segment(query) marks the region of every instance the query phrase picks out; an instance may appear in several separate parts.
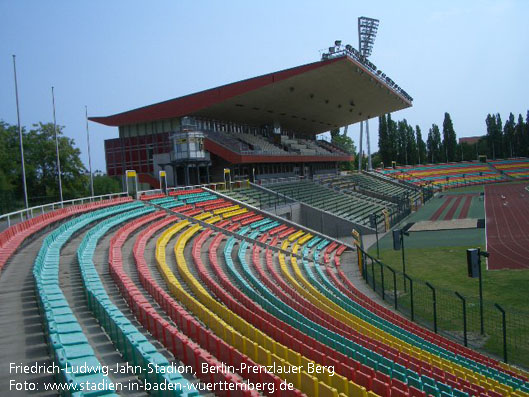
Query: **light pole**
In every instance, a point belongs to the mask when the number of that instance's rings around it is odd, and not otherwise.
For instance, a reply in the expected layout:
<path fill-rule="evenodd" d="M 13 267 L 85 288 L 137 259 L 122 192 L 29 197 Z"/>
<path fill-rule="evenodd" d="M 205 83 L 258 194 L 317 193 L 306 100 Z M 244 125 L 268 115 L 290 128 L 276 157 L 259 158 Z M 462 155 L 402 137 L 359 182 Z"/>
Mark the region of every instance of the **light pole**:
<path fill-rule="evenodd" d="M 358 18 L 358 29 L 359 51 L 360 55 L 363 59 L 367 59 L 371 55 L 379 24 L 379 20 L 362 16 Z M 366 137 L 368 157 L 368 171 L 372 171 L 372 161 L 370 147 L 369 128 L 368 123 L 369 115 L 365 121 L 366 129 Z M 362 152 L 361 147 L 362 135 L 360 138 L 360 153 Z M 363 121 L 361 121 L 361 132 L 362 128 Z M 360 172 L 361 167 L 359 167 Z"/>
<path fill-rule="evenodd" d="M 52 85 L 51 89 L 52 93 L 53 119 L 54 123 L 54 130 L 56 147 L 57 167 L 58 178 L 59 186 L 59 191 L 60 197 L 61 207 L 63 207 L 63 199 L 62 182 L 61 169 L 59 151 L 59 147 L 57 131 L 56 116 L 55 107 L 54 88 Z"/>
<path fill-rule="evenodd" d="M 19 142 L 21 157 L 22 176 L 23 182 L 23 186 L 25 206 L 26 210 L 29 207 L 28 202 L 27 186 L 26 182 L 25 167 L 24 154 L 22 132 L 20 118 L 19 104 L 18 91 L 17 77 L 16 68 L 16 55 L 13 55 L 14 78 L 15 86 L 16 101 L 17 113 L 18 129 L 19 135 Z"/>
<path fill-rule="evenodd" d="M 88 155 L 89 163 L 90 181 L 91 195 L 93 198 L 94 194 L 93 176 L 91 162 L 90 139 L 89 132 L 88 120 L 87 111 L 87 107 L 85 104 L 85 108 L 86 128 L 87 137 Z"/>

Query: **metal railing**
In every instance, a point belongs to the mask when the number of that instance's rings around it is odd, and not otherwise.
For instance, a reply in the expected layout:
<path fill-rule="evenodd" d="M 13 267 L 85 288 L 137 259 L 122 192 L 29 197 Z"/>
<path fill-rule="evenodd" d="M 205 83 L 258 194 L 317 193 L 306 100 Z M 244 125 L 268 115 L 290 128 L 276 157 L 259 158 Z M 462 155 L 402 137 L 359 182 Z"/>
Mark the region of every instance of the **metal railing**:
<path fill-rule="evenodd" d="M 126 196 L 128 192 L 121 192 L 119 193 L 113 193 L 102 195 L 66 200 L 59 202 L 55 202 L 31 207 L 27 209 L 23 209 L 1 215 L 0 216 L 0 224 L 6 221 L 9 228 L 14 221 L 20 222 L 51 211 L 66 206 L 79 204 L 118 197 Z"/>
<path fill-rule="evenodd" d="M 481 317 L 479 296 L 464 296 L 458 292 L 449 289 L 437 287 L 426 281 L 412 277 L 386 264 L 359 248 L 358 254 L 364 280 L 381 298 L 410 319 L 444 336 L 504 361 L 527 367 L 529 366 L 529 313 L 511 308 L 499 306 L 496 302 L 483 301 L 483 335 L 481 331 Z M 503 310 L 505 314 L 505 329 L 503 319 Z"/>

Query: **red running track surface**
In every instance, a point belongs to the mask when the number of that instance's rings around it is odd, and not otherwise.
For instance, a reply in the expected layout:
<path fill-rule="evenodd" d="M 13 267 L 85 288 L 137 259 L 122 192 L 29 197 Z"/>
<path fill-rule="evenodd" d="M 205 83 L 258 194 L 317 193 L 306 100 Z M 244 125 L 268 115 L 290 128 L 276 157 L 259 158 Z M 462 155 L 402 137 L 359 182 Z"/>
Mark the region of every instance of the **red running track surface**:
<path fill-rule="evenodd" d="M 471 204 L 473 197 L 473 195 L 466 195 L 464 203 L 460 213 L 458 219 L 463 219 L 467 218 L 468 214 Z"/>
<path fill-rule="evenodd" d="M 509 269 L 529 269 L 529 191 L 525 190 L 526 184 L 498 185 L 491 185 L 485 186 L 486 235 L 487 239 L 487 249 L 490 255 L 488 259 L 488 270 Z"/>
<path fill-rule="evenodd" d="M 462 200 L 463 196 L 456 196 L 458 197 L 454 200 L 452 205 L 445 215 L 444 220 L 452 220 L 452 219 L 456 212 Z"/>
<path fill-rule="evenodd" d="M 449 196 L 444 198 L 444 202 L 430 218 L 430 221 L 436 221 L 441 215 L 446 208 L 452 201 L 454 197 L 455 196 Z"/>

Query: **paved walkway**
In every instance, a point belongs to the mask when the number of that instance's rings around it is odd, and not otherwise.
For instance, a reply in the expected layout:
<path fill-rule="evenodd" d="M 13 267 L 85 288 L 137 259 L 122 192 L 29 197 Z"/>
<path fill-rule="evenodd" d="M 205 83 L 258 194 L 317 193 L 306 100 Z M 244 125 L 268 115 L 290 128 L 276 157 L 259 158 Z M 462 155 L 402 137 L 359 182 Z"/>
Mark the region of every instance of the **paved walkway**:
<path fill-rule="evenodd" d="M 33 395 L 52 396 L 57 394 L 38 392 L 23 392 L 9 391 L 10 379 L 19 382 L 37 382 L 41 384 L 45 382 L 54 383 L 53 374 L 10 374 L 10 363 L 26 365 L 52 365 L 51 359 L 49 355 L 43 330 L 43 326 L 37 303 L 34 280 L 32 272 L 34 261 L 40 248 L 45 235 L 42 235 L 32 241 L 23 245 L 8 262 L 0 277 L 0 389 L 2 396 L 10 396 Z"/>

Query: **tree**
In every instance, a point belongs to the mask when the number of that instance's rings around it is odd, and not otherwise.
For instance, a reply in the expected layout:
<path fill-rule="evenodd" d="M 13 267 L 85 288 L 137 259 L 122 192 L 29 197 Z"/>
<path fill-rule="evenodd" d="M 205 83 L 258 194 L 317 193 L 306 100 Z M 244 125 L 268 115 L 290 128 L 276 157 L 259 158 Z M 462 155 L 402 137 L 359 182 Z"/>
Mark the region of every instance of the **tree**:
<path fill-rule="evenodd" d="M 496 116 L 489 114 L 486 119 L 487 133 L 488 155 L 491 159 L 501 158 L 504 156 L 503 151 L 503 141 L 502 126 L 501 117 L 498 113 Z"/>
<path fill-rule="evenodd" d="M 406 136 L 406 141 L 407 145 L 406 150 L 407 154 L 406 156 L 409 164 L 413 165 L 417 164 L 418 155 L 417 148 L 417 143 L 415 137 L 415 133 L 413 128 L 411 125 L 407 125 Z"/>
<path fill-rule="evenodd" d="M 460 154 L 462 151 L 462 158 L 460 158 L 464 161 L 470 161 L 474 159 L 477 159 L 477 155 L 478 143 L 474 144 L 463 143 L 458 145 L 459 146 Z"/>
<path fill-rule="evenodd" d="M 407 151 L 407 133 L 408 127 L 406 119 L 398 122 L 397 125 L 397 162 L 404 165 L 408 164 Z"/>
<path fill-rule="evenodd" d="M 519 114 L 517 123 L 514 129 L 513 143 L 515 150 L 513 155 L 519 156 L 523 156 L 527 155 L 527 146 L 529 142 L 525 142 L 524 131 L 525 127 L 522 115 Z"/>
<path fill-rule="evenodd" d="M 24 152 L 29 205 L 35 205 L 59 200 L 59 195 L 54 128 L 52 123 L 40 123 L 32 126 L 31 130 L 27 131 L 23 127 Z M 21 162 L 18 139 L 18 131 L 16 126 L 11 126 L 4 122 L 0 122 L 0 189 L 6 194 L 12 194 L 15 201 L 11 206 L 22 207 L 23 194 L 22 177 L 20 164 Z M 80 150 L 74 146 L 74 140 L 63 136 L 62 131 L 63 127 L 58 125 L 57 130 L 60 155 L 63 196 L 65 200 L 88 195 L 88 178 L 85 174 L 85 168 L 80 159 Z"/>
<path fill-rule="evenodd" d="M 398 161 L 397 157 L 398 155 L 397 123 L 391 119 L 391 114 L 388 114 L 387 117 L 388 139 L 389 140 L 388 147 L 388 152 L 390 157 L 390 161 Z"/>
<path fill-rule="evenodd" d="M 435 124 L 432 124 L 432 126 L 429 130 L 428 139 L 427 141 L 428 157 L 431 163 L 436 163 L 440 162 L 441 158 L 441 139 L 439 127 Z"/>
<path fill-rule="evenodd" d="M 446 161 L 447 162 L 451 162 L 456 161 L 456 152 L 457 142 L 456 135 L 451 118 L 448 112 L 445 112 L 443 124 L 443 149 Z"/>
<path fill-rule="evenodd" d="M 392 160 L 391 153 L 391 143 L 389 138 L 389 134 L 388 123 L 385 115 L 379 116 L 379 153 L 381 160 L 386 166 L 390 165 Z"/>
<path fill-rule="evenodd" d="M 356 149 L 353 139 L 346 135 L 345 129 L 343 134 L 340 134 L 340 129 L 335 129 L 330 131 L 331 137 L 331 142 L 353 154 L 356 153 Z M 348 163 L 343 166 L 344 169 L 350 170 L 354 169 L 354 161 L 349 163 Z"/>
<path fill-rule="evenodd" d="M 515 125 L 515 121 L 513 113 L 509 113 L 509 117 L 504 126 L 503 131 L 503 143 L 504 141 L 503 149 L 504 157 L 514 157 L 514 141 Z"/>
<path fill-rule="evenodd" d="M 98 175 L 93 177 L 94 191 L 95 196 L 100 195 L 112 193 L 117 193 L 122 191 L 121 184 L 116 178 L 113 178 L 106 175 Z"/>
<path fill-rule="evenodd" d="M 427 159 L 426 147 L 425 143 L 422 138 L 421 128 L 417 124 L 416 126 L 416 138 L 418 154 L 418 162 L 419 164 L 428 162 Z"/>

